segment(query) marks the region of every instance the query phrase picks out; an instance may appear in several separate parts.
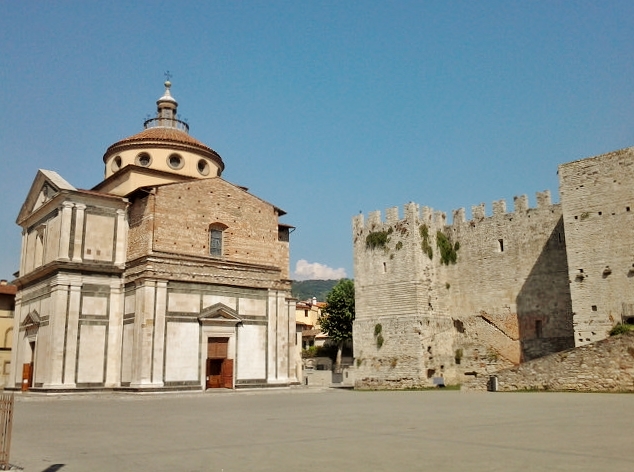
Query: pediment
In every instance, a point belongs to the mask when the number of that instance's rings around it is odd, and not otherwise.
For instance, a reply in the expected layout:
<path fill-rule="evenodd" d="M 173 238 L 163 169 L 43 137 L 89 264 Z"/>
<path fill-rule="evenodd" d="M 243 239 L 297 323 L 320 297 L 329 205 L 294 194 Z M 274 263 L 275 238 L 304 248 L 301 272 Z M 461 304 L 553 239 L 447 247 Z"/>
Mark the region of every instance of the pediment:
<path fill-rule="evenodd" d="M 198 319 L 201 323 L 206 324 L 214 323 L 212 324 L 235 325 L 242 322 L 242 319 L 240 318 L 235 310 L 221 303 L 218 303 L 203 309 Z"/>
<path fill-rule="evenodd" d="M 28 328 L 37 327 L 40 325 L 40 318 L 39 314 L 36 310 L 32 310 L 32 311 L 28 313 L 24 320 L 22 322 L 20 326 L 24 328 Z"/>
<path fill-rule="evenodd" d="M 62 190 L 77 190 L 74 187 L 54 171 L 39 169 L 28 193 L 25 201 L 22 206 L 17 219 L 18 224 L 51 199 Z"/>

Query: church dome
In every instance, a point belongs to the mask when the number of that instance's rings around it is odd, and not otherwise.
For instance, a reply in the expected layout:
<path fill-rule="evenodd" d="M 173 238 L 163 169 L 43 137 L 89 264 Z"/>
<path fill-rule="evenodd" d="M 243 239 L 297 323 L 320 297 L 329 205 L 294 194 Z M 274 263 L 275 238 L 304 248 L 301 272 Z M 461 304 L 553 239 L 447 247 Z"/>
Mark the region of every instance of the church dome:
<path fill-rule="evenodd" d="M 189 125 L 177 117 L 177 103 L 170 93 L 171 82 L 165 81 L 165 93 L 157 101 L 157 116 L 145 121 L 143 131 L 114 143 L 106 151 L 103 157 L 106 168 L 104 177 L 108 178 L 128 166 L 143 167 L 154 170 L 178 174 L 185 177 L 206 178 L 220 176 L 224 168 L 224 163 L 220 155 L 208 146 L 189 135 Z"/>

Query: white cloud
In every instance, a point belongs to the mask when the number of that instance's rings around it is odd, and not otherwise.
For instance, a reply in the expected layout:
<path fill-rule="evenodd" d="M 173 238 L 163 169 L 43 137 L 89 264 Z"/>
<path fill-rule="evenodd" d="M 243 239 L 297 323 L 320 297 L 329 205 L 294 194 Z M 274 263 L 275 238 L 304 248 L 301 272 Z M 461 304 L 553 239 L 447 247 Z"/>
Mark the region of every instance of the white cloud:
<path fill-rule="evenodd" d="M 345 269 L 343 268 L 334 269 L 325 265 L 316 262 L 314 263 L 310 263 L 303 259 L 297 260 L 294 276 L 294 280 L 335 279 L 347 278 Z"/>

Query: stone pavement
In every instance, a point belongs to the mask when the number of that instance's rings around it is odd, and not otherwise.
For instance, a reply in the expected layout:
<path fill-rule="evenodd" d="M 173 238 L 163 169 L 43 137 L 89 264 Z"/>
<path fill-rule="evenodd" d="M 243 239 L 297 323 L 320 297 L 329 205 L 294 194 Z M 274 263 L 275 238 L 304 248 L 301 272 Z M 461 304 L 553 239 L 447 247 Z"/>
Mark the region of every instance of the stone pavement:
<path fill-rule="evenodd" d="M 11 461 L 30 472 L 117 471 L 410 471 L 427 470 L 450 471 L 634 471 L 632 440 L 634 420 L 634 394 L 496 393 L 447 391 L 369 392 L 301 388 L 287 390 L 145 395 L 113 394 L 36 397 L 16 394 Z"/>

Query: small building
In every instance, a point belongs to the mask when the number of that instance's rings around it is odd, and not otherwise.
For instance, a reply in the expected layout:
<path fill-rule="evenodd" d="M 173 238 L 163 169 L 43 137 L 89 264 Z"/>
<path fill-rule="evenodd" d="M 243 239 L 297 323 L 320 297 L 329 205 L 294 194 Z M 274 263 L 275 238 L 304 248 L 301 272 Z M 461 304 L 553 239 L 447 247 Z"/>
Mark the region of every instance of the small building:
<path fill-rule="evenodd" d="M 17 287 L 8 283 L 4 279 L 0 281 L 0 375 L 0 387 L 6 386 L 9 380 L 10 374 L 11 350 L 12 346 L 13 334 L 15 296 L 17 291 Z"/>
<path fill-rule="evenodd" d="M 158 390 L 284 386 L 298 382 L 294 299 L 290 295 L 289 264 L 289 226 L 278 221 L 286 212 L 221 177 L 226 164 L 215 150 L 189 135 L 189 125 L 177 118 L 177 104 L 168 81 L 157 103 L 157 117 L 146 120 L 143 131 L 113 144 L 104 153 L 105 179 L 88 191 L 76 188 L 55 171 L 39 170 L 16 221 L 22 228 L 22 250 L 15 308 L 15 344 L 10 385 L 42 391 L 97 389 Z"/>

